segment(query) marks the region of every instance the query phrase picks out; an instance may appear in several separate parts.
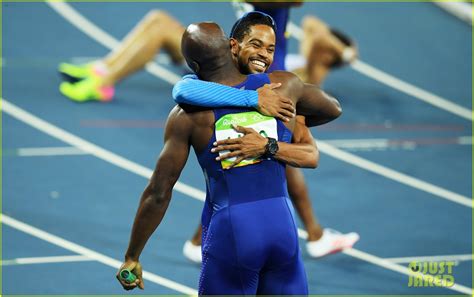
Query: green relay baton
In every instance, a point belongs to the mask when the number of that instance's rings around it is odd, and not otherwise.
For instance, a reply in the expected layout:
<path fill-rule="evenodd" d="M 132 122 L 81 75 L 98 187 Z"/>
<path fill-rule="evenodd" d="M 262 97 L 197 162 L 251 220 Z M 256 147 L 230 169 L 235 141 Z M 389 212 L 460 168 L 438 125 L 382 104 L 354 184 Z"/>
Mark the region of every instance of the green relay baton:
<path fill-rule="evenodd" d="M 128 269 L 122 269 L 119 274 L 121 280 L 122 280 L 128 283 L 133 283 L 136 279 L 137 278 L 135 274 L 133 273 Z"/>

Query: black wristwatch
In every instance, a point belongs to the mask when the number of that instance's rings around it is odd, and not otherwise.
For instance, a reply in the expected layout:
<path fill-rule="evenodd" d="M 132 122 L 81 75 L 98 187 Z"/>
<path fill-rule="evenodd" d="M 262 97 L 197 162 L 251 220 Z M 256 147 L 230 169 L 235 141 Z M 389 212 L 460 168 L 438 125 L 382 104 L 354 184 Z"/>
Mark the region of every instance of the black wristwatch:
<path fill-rule="evenodd" d="M 268 141 L 265 147 L 265 152 L 263 156 L 267 158 L 272 157 L 278 152 L 279 148 L 277 140 L 273 138 L 269 137 L 267 137 Z"/>

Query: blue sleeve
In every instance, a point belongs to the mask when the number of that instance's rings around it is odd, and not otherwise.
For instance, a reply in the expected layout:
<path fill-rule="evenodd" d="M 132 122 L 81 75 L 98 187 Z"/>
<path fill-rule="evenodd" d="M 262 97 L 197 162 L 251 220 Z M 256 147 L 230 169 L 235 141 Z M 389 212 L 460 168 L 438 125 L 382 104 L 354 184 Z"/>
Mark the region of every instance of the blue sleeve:
<path fill-rule="evenodd" d="M 186 75 L 174 86 L 172 94 L 176 103 L 181 104 L 187 104 L 206 107 L 223 107 L 227 106 L 244 107 L 251 107 L 253 108 L 258 106 L 258 95 L 257 91 L 247 90 L 241 90 L 231 87 L 211 82 L 199 80 L 196 75 Z"/>

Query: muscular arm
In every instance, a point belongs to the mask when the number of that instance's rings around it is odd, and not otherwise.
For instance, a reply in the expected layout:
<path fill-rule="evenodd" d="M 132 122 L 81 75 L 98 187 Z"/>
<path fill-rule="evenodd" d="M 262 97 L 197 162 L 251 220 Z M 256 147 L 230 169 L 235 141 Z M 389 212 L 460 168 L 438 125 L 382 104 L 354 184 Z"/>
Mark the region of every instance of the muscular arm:
<path fill-rule="evenodd" d="M 280 82 L 284 84 L 281 89 L 282 92 L 288 96 L 292 97 L 296 104 L 296 113 L 306 117 L 306 125 L 309 127 L 320 125 L 331 121 L 340 116 L 342 110 L 338 101 L 314 85 L 304 83 L 293 73 L 282 71 L 276 71 L 271 74 L 271 82 Z"/>
<path fill-rule="evenodd" d="M 295 125 L 295 130 L 298 134 L 299 143 L 294 143 L 278 142 L 279 150 L 272 158 L 294 167 L 316 168 L 319 160 L 319 153 L 311 135 L 308 129 L 304 124 L 304 118 L 300 118 Z M 243 160 L 249 158 L 255 158 L 261 156 L 265 153 L 265 148 L 268 140 L 252 128 L 247 128 L 240 126 L 233 127 L 236 131 L 245 134 L 241 137 L 218 141 L 215 145 L 216 147 L 211 151 L 216 152 L 230 150 L 230 152 L 217 158 L 218 160 L 238 157 L 231 166 L 235 166 Z M 303 121 L 301 125 L 301 120 Z"/>
<path fill-rule="evenodd" d="M 299 100 L 304 102 L 302 107 L 300 102 L 297 106 L 297 108 L 302 109 L 302 115 L 305 111 L 305 104 L 310 104 L 313 112 L 313 116 L 306 116 L 306 125 L 310 127 L 321 125 L 327 123 L 336 119 L 342 114 L 342 109 L 338 100 L 335 98 L 327 94 L 315 85 L 304 83 L 302 98 Z"/>
<path fill-rule="evenodd" d="M 199 80 L 194 74 L 186 76 L 174 86 L 172 94 L 176 103 L 181 104 L 187 104 L 206 107 L 222 107 L 231 106 L 257 108 L 258 104 L 258 95 L 257 91 L 245 90 L 241 90 L 215 83 Z"/>
<path fill-rule="evenodd" d="M 279 150 L 275 157 L 277 159 L 294 167 L 302 167 L 317 168 L 319 161 L 319 152 L 315 141 L 305 123 L 305 118 L 302 116 L 297 116 L 293 133 L 292 144 L 284 143 L 279 144 Z M 312 166 L 300 166 L 303 164 L 309 164 Z"/>
<path fill-rule="evenodd" d="M 173 187 L 177 180 L 188 158 L 190 145 L 189 138 L 191 128 L 190 124 L 178 107 L 175 107 L 169 116 L 165 132 L 164 147 L 161 153 L 152 176 L 142 195 L 133 225 L 129 245 L 125 257 L 126 261 L 138 261 L 140 255 L 147 241 L 158 226 L 162 220 L 169 204 Z"/>
<path fill-rule="evenodd" d="M 294 116 L 294 107 L 290 99 L 282 96 L 273 90 L 279 87 L 281 84 L 272 84 L 263 86 L 256 91 L 248 90 L 242 90 L 219 84 L 200 80 L 194 75 L 187 75 L 173 87 L 173 97 L 178 104 L 186 104 L 207 107 L 225 107 L 230 106 L 254 108 L 262 114 L 276 117 L 283 121 L 287 121 Z"/>

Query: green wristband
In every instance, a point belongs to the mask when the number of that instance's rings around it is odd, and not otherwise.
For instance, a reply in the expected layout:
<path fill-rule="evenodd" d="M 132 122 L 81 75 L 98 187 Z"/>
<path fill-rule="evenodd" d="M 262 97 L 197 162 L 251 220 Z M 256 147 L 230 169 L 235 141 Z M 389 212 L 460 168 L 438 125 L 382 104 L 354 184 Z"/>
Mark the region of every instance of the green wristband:
<path fill-rule="evenodd" d="M 129 270 L 127 269 L 122 269 L 119 274 L 120 278 L 124 281 L 128 283 L 133 283 L 136 279 L 136 275 Z"/>

